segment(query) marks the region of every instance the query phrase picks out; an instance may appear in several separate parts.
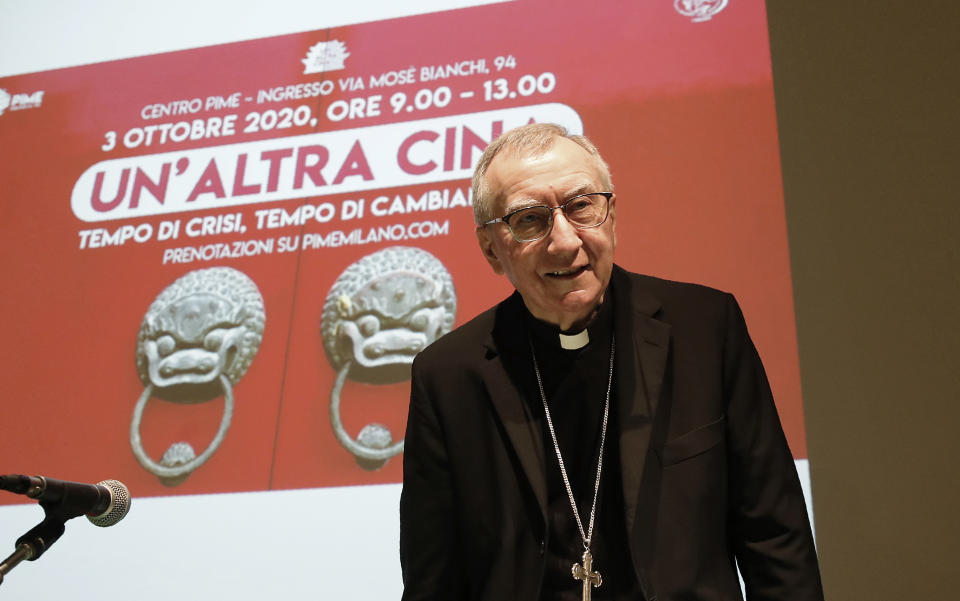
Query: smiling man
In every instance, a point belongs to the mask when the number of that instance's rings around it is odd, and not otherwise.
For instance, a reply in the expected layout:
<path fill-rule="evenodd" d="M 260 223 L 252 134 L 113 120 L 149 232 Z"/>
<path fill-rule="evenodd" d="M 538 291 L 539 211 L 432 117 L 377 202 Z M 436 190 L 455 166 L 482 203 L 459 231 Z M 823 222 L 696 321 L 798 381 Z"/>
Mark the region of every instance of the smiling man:
<path fill-rule="evenodd" d="M 632 274 L 614 265 L 617 202 L 608 168 L 593 144 L 552 124 L 533 124 L 509 131 L 487 147 L 473 175 L 474 205 L 479 248 L 495 272 L 506 276 L 517 290 L 511 297 L 434 343 L 414 363 L 404 462 L 400 549 L 406 600 L 551 600 L 600 599 L 664 601 L 740 599 L 739 566 L 749 600 L 823 600 L 816 557 L 799 482 L 761 364 L 734 297 L 712 289 Z"/>
<path fill-rule="evenodd" d="M 516 155 L 496 153 L 489 162 L 481 160 L 476 210 L 482 221 L 476 232 L 483 254 L 497 273 L 505 274 L 521 295 L 528 310 L 537 319 L 557 325 L 564 330 L 584 325 L 601 302 L 610 280 L 615 243 L 615 198 L 610 190 L 612 186 L 599 157 L 569 138 L 544 139 L 552 145 L 538 154 Z M 501 208 L 502 217 L 490 219 L 491 204 Z M 506 144 L 509 137 L 497 143 Z"/>

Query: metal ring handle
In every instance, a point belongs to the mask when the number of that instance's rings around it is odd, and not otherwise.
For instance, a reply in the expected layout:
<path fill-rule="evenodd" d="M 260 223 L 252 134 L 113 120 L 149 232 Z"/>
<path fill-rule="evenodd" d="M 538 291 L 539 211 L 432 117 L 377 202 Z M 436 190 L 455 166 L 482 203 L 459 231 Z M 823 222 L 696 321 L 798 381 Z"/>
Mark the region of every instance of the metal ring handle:
<path fill-rule="evenodd" d="M 133 453 L 140 464 L 146 469 L 160 478 L 176 478 L 187 475 L 199 467 L 208 460 L 221 444 L 231 423 L 234 406 L 234 399 L 231 385 L 229 379 L 221 373 L 219 380 L 224 392 L 224 411 L 220 426 L 214 438 L 208 447 L 199 456 L 180 466 L 165 466 L 155 462 L 147 454 L 143 447 L 140 432 L 140 428 L 143 412 L 153 390 L 153 384 L 148 384 L 139 398 L 133 414 L 130 431 L 130 440 Z"/>
<path fill-rule="evenodd" d="M 344 429 L 340 416 L 340 400 L 342 389 L 352 362 L 348 360 L 340 369 L 331 392 L 330 401 L 330 418 L 334 433 L 341 445 L 354 455 L 363 459 L 375 461 L 385 461 L 403 451 L 404 443 L 403 439 L 385 448 L 380 449 L 368 446 L 352 438 Z"/>

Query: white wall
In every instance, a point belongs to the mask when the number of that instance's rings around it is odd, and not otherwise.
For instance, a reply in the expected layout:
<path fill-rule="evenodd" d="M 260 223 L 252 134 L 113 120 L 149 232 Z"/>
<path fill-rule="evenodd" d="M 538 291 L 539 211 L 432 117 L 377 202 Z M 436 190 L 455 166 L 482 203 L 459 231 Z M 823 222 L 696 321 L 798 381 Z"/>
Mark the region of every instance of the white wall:
<path fill-rule="evenodd" d="M 350 24 L 500 2 L 505 0 L 409 0 L 401 2 L 386 0 L 353 0 L 341 2 L 318 2 L 314 0 L 276 0 L 270 3 L 251 0 L 166 0 L 154 3 L 117 0 L 0 0 L 0 77 L 131 57 L 313 30 Z"/>

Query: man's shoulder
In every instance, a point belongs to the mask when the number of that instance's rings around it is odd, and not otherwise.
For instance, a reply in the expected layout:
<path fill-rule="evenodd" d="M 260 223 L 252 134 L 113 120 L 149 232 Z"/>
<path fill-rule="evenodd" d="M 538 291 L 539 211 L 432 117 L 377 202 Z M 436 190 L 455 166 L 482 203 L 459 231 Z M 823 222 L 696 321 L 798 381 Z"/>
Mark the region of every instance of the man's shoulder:
<path fill-rule="evenodd" d="M 614 282 L 622 284 L 627 283 L 629 288 L 625 293 L 636 303 L 645 303 L 667 311 L 700 310 L 710 307 L 724 308 L 732 299 L 732 295 L 727 292 L 701 284 L 671 280 L 643 274 L 631 272 L 616 266 Z"/>
<path fill-rule="evenodd" d="M 442 336 L 431 344 L 416 357 L 416 362 L 425 365 L 444 365 L 454 367 L 454 363 L 472 362 L 483 353 L 484 349 L 490 338 L 496 318 L 497 311 L 505 301 L 486 310 Z"/>
<path fill-rule="evenodd" d="M 732 339 L 741 340 L 746 339 L 747 328 L 739 304 L 732 294 L 706 285 L 675 281 L 639 274 L 634 274 L 622 270 L 617 280 L 629 290 L 625 292 L 613 292 L 632 306 L 634 315 L 640 314 L 670 326 L 672 337 L 677 340 L 689 341 L 723 341 Z"/>

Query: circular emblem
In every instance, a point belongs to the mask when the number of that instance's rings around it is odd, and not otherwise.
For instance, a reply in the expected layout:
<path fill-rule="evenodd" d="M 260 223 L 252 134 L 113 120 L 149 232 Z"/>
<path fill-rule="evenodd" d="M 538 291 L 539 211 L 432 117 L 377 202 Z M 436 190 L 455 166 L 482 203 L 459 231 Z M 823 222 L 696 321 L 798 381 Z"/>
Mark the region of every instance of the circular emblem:
<path fill-rule="evenodd" d="M 366 425 L 355 439 L 347 434 L 340 419 L 340 395 L 345 379 L 372 384 L 387 384 L 409 379 L 411 366 L 415 355 L 452 328 L 456 311 L 456 296 L 451 276 L 440 261 L 422 249 L 410 247 L 391 247 L 366 256 L 346 268 L 333 285 L 327 297 L 322 314 L 321 334 L 328 359 L 338 375 L 331 394 L 331 423 L 338 441 L 356 457 L 361 466 L 367 469 L 378 469 L 392 456 L 402 451 L 403 440 L 393 444 L 391 432 L 383 425 L 374 423 Z"/>
<path fill-rule="evenodd" d="M 178 484 L 212 455 L 226 434 L 233 411 L 233 387 L 246 372 L 259 348 L 265 323 L 265 312 L 262 296 L 253 281 L 240 271 L 225 266 L 188 272 L 164 290 L 149 307 L 141 324 L 137 342 L 136 365 L 145 388 L 136 406 L 130 432 L 131 447 L 140 464 L 170 486 Z M 152 396 L 177 403 L 199 403 L 223 396 L 225 403 L 220 429 L 207 449 L 198 457 L 188 442 L 176 442 L 170 445 L 159 464 L 148 457 L 142 446 L 140 431 L 142 412 Z"/>

